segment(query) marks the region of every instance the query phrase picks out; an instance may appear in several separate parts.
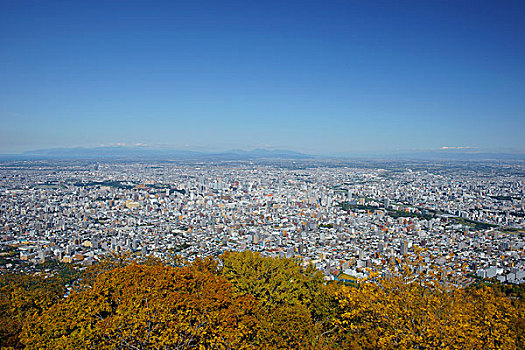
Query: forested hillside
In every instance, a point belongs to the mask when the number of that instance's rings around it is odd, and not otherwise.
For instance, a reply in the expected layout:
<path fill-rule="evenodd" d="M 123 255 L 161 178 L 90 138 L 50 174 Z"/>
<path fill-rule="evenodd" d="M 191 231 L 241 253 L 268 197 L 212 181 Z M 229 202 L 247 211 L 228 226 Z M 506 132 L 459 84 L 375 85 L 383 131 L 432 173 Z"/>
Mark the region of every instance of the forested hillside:
<path fill-rule="evenodd" d="M 261 257 L 257 252 L 226 253 L 217 259 L 196 260 L 192 263 L 174 261 L 169 264 L 153 259 L 135 260 L 128 256 L 114 257 L 91 267 L 67 282 L 59 276 L 36 276 L 2 275 L 0 287 L 0 341 L 3 348 L 34 349 L 362 349 L 524 349 L 525 306 L 522 286 L 480 285 L 467 288 L 458 288 L 432 277 L 414 274 L 410 266 L 405 266 L 388 278 L 374 277 L 373 281 L 364 281 L 350 285 L 324 281 L 322 275 L 312 267 L 304 267 L 299 260 Z M 72 289 L 66 296 L 66 283 L 71 283 Z"/>

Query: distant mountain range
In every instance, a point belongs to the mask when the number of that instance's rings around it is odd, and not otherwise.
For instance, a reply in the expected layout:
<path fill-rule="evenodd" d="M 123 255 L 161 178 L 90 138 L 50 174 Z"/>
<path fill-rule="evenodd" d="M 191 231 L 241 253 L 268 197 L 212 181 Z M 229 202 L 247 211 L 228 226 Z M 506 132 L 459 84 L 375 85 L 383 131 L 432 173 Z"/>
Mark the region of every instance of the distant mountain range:
<path fill-rule="evenodd" d="M 129 160 L 134 159 L 152 159 L 156 160 L 161 159 L 167 160 L 172 159 L 190 159 L 197 160 L 201 159 L 230 160 L 273 159 L 310 159 L 314 156 L 287 150 L 278 150 L 256 149 L 250 151 L 240 150 L 232 150 L 221 152 L 203 152 L 184 150 L 158 149 L 147 147 L 106 146 L 101 147 L 86 148 L 82 147 L 70 148 L 57 148 L 36 150 L 30 151 L 15 155 L 7 155 L 2 158 L 29 159 L 123 159 Z"/>
<path fill-rule="evenodd" d="M 82 147 L 68 148 L 56 148 L 28 151 L 20 154 L 0 155 L 0 159 L 7 160 L 65 159 L 104 159 L 137 160 L 219 160 L 227 161 L 232 160 L 281 159 L 305 160 L 310 159 L 384 159 L 392 160 L 401 159 L 426 160 L 449 160 L 453 161 L 472 160 L 525 160 L 525 153 L 498 153 L 457 150 L 440 150 L 421 152 L 409 152 L 390 154 L 343 154 L 319 156 L 286 150 L 255 149 L 250 151 L 242 150 L 231 150 L 220 152 L 206 152 L 186 150 L 163 149 L 144 146 L 102 146 L 89 148 Z"/>

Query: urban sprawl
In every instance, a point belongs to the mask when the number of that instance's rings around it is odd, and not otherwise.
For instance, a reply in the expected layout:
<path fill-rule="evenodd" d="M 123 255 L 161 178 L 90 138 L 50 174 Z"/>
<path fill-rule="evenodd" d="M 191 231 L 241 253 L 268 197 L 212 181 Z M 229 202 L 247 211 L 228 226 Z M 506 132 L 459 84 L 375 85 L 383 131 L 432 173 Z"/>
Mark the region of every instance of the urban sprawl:
<path fill-rule="evenodd" d="M 418 270 L 423 271 L 431 265 L 440 267 L 441 278 L 466 286 L 477 279 L 493 278 L 506 283 L 521 283 L 525 281 L 525 170 L 525 164 L 518 162 L 444 162 L 272 160 L 256 161 L 228 162 L 151 161 L 147 162 L 103 161 L 12 161 L 0 163 L 0 235 L 2 272 L 30 272 L 47 262 L 76 263 L 80 266 L 93 264 L 110 252 L 153 256 L 163 259 L 177 255 L 191 261 L 199 257 L 217 256 L 226 251 L 253 250 L 267 256 L 300 257 L 305 265 L 311 263 L 324 273 L 326 280 L 349 280 L 369 277 L 372 271 L 383 275 L 401 261 L 418 260 Z"/>

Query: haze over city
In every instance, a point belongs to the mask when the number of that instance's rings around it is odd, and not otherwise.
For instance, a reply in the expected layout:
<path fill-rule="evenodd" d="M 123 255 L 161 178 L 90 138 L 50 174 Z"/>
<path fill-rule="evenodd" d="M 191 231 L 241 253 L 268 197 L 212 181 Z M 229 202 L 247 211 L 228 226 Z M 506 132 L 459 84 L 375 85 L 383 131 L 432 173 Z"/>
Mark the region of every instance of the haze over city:
<path fill-rule="evenodd" d="M 443 150 L 524 153 L 525 70 L 524 3 L 520 1 L 450 1 L 428 2 L 348 1 L 230 1 L 204 2 L 198 1 L 48 2 L 3 1 L 0 5 L 0 67 L 0 153 L 7 154 L 57 147 L 141 146 L 206 151 L 223 151 L 231 149 L 283 149 L 314 154 L 357 154 Z"/>

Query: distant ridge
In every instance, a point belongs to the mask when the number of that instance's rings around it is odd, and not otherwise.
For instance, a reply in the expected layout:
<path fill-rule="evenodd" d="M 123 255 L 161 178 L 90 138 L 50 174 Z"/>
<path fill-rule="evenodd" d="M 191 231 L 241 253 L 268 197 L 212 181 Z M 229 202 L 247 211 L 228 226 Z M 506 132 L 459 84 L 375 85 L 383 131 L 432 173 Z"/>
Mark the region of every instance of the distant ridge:
<path fill-rule="evenodd" d="M 0 156 L 5 159 L 124 159 L 129 160 L 136 159 L 143 160 L 150 159 L 154 160 L 165 159 L 197 159 L 234 160 L 267 159 L 308 159 L 313 158 L 313 156 L 298 152 L 282 150 L 255 149 L 250 151 L 242 150 L 232 150 L 221 152 L 202 152 L 186 150 L 159 149 L 142 146 L 129 147 L 125 146 L 103 146 L 88 148 L 83 147 L 67 148 L 56 148 L 35 150 L 13 155 L 6 155 Z"/>
<path fill-rule="evenodd" d="M 509 153 L 448 150 L 419 151 L 413 152 L 385 153 L 345 153 L 321 155 L 312 155 L 294 151 L 278 149 L 267 149 L 259 148 L 251 150 L 244 150 L 236 149 L 219 152 L 212 152 L 156 148 L 145 146 L 119 146 L 56 148 L 34 150 L 16 154 L 0 155 L 0 160 L 38 160 L 42 159 L 71 160 L 104 159 L 127 160 L 214 160 L 225 161 L 271 159 L 290 159 L 297 160 L 320 159 L 340 159 L 403 160 L 468 161 L 496 160 L 525 161 L 525 153 Z"/>

